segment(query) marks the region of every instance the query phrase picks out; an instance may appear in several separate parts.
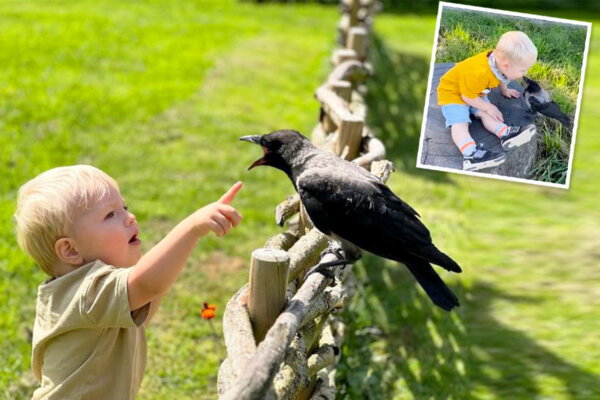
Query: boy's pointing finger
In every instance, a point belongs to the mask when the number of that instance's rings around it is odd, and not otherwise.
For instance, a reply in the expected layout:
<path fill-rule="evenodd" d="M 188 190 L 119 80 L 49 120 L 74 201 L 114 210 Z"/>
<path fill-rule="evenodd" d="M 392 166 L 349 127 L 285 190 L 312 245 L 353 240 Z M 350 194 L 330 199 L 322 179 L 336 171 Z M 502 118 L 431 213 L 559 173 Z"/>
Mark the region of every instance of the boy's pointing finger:
<path fill-rule="evenodd" d="M 243 184 L 241 181 L 239 181 L 233 185 L 219 200 L 219 203 L 226 204 L 230 204 L 233 200 L 238 191 L 242 188 Z"/>

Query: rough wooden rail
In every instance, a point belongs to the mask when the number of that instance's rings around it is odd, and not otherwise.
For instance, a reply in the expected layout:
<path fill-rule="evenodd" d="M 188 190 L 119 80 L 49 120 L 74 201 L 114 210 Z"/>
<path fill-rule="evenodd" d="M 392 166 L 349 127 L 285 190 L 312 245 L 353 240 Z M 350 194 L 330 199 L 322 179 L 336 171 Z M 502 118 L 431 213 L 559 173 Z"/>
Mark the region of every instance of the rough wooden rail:
<path fill-rule="evenodd" d="M 336 391 L 334 378 L 335 369 L 344 335 L 344 325 L 338 315 L 343 306 L 354 294 L 354 280 L 350 265 L 338 265 L 331 268 L 333 279 L 318 272 L 307 274 L 309 269 L 320 264 L 339 260 L 343 255 L 340 249 L 312 225 L 297 195 L 291 195 L 275 208 L 275 222 L 281 226 L 287 225 L 287 229 L 268 239 L 263 248 L 253 251 L 250 263 L 249 283 L 240 289 L 227 304 L 223 320 L 223 329 L 227 355 L 219 370 L 218 389 L 220 399 L 334 399 Z M 379 161 L 385 156 L 385 148 L 365 124 L 367 110 L 363 98 L 366 88 L 364 81 L 373 72 L 366 59 L 369 33 L 377 3 L 371 0 L 343 0 L 345 31 L 345 48 L 336 50 L 333 56 L 334 69 L 324 84 L 317 89 L 315 96 L 321 104 L 321 115 L 317 134 L 313 133 L 313 143 L 331 151 L 368 169 L 385 182 L 393 168 L 389 161 Z"/>

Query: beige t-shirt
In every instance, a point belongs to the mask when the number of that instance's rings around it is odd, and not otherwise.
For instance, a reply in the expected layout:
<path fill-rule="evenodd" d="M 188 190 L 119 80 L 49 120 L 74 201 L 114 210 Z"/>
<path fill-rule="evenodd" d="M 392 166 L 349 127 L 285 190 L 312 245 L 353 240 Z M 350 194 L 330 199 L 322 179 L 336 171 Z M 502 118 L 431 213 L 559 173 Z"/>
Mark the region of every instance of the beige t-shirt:
<path fill-rule="evenodd" d="M 133 312 L 129 310 L 127 283 L 130 268 L 120 269 L 96 261 L 85 265 L 61 277 L 47 281 L 39 286 L 33 335 L 33 346 L 32 365 L 33 371 L 41 386 L 34 392 L 33 399 L 134 399 L 142 380 L 146 362 L 146 339 L 143 325 L 148 315 L 150 303 Z"/>

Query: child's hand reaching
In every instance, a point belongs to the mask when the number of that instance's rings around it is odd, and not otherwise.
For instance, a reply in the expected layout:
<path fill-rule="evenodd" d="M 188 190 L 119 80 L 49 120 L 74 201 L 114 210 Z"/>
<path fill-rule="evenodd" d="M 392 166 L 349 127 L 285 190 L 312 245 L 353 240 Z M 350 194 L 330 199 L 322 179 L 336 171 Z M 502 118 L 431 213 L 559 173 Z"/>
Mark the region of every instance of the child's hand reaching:
<path fill-rule="evenodd" d="M 238 211 L 230 205 L 235 196 L 242 186 L 242 182 L 237 182 L 217 201 L 206 206 L 198 210 L 194 214 L 197 230 L 200 236 L 206 236 L 211 230 L 219 237 L 226 235 L 230 230 L 232 226 L 235 227 L 238 225 L 242 218 Z"/>
<path fill-rule="evenodd" d="M 508 98 L 519 98 L 520 96 L 520 92 L 517 90 L 509 88 L 503 89 L 505 88 L 501 88 L 501 92 L 503 95 L 504 96 Z"/>
<path fill-rule="evenodd" d="M 217 201 L 198 210 L 186 218 L 177 225 L 157 244 L 144 255 L 134 267 L 128 278 L 128 293 L 130 310 L 136 310 L 151 301 L 156 300 L 151 311 L 150 316 L 156 311 L 161 297 L 167 292 L 183 268 L 199 238 L 206 235 L 212 231 L 218 236 L 225 236 L 231 228 L 237 226 L 242 218 L 238 211 L 230 205 L 236 194 L 242 188 L 242 182 L 237 182 Z"/>
<path fill-rule="evenodd" d="M 493 118 L 500 122 L 503 122 L 503 116 L 501 112 L 495 105 L 491 104 L 489 104 L 485 111 L 488 114 Z"/>

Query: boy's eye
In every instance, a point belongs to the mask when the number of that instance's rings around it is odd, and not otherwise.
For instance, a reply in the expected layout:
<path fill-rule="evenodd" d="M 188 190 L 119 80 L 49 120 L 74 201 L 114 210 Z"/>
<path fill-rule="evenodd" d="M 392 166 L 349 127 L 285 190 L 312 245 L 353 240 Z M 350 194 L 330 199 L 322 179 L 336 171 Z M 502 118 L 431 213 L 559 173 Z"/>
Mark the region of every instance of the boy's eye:
<path fill-rule="evenodd" d="M 110 212 L 105 216 L 105 220 L 113 217 L 116 214 L 112 211 Z"/>

